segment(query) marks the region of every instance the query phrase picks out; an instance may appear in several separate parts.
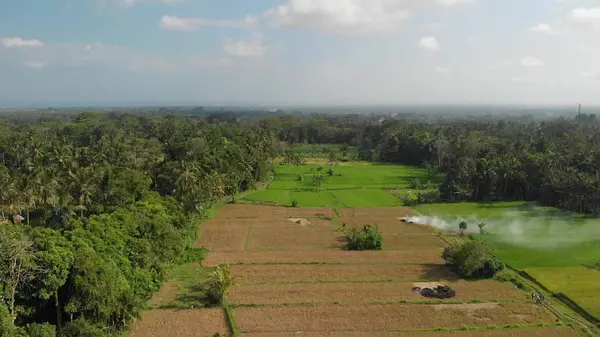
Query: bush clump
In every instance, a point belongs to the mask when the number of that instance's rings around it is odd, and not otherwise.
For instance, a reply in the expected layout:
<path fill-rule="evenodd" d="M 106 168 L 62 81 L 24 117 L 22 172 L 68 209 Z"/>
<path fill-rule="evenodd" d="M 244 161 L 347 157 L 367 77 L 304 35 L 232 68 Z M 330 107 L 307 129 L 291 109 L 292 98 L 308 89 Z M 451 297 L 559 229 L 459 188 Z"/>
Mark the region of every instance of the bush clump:
<path fill-rule="evenodd" d="M 442 256 L 447 263 L 452 266 L 455 271 L 461 276 L 465 278 L 492 278 L 497 272 L 502 271 L 505 267 L 504 263 L 491 255 L 491 249 L 484 243 L 480 241 L 467 241 L 469 242 L 459 243 L 445 248 Z"/>
<path fill-rule="evenodd" d="M 383 238 L 380 232 L 377 224 L 373 225 L 364 225 L 362 229 L 352 228 L 346 229 L 344 224 L 343 231 L 346 242 L 347 240 L 348 247 L 347 245 L 348 250 L 381 250 L 383 245 Z"/>
<path fill-rule="evenodd" d="M 219 305 L 223 305 L 226 301 L 226 299 L 232 289 L 237 283 L 234 277 L 231 275 L 230 270 L 228 265 L 220 265 L 211 273 L 208 282 L 208 287 L 206 297 L 207 304 L 214 306 Z"/>

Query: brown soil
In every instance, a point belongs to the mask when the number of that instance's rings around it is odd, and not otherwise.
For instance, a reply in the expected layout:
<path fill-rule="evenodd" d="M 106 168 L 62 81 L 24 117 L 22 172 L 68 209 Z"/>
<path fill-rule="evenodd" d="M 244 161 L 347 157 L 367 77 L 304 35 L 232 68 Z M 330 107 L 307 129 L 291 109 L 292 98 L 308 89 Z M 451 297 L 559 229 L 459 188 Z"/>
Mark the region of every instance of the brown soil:
<path fill-rule="evenodd" d="M 177 280 L 169 280 L 164 283 L 158 292 L 154 293 L 150 300 L 148 302 L 149 307 L 158 307 L 170 304 L 170 303 L 176 299 L 179 293 L 179 288 L 180 290 L 179 284 Z"/>
<path fill-rule="evenodd" d="M 240 283 L 274 283 L 297 282 L 334 281 L 361 281 L 416 280 L 421 279 L 428 280 L 451 279 L 456 278 L 445 265 L 400 265 L 386 264 L 378 265 L 371 265 L 237 265 L 231 266 L 231 271 L 238 279 Z"/>
<path fill-rule="evenodd" d="M 300 250 L 304 251 L 311 250 L 338 249 L 343 248 L 345 244 L 339 241 L 340 233 L 336 231 L 331 227 L 310 227 L 294 226 L 286 225 L 288 226 L 263 227 L 253 228 L 248 243 L 248 250 L 252 251 L 269 250 Z"/>
<path fill-rule="evenodd" d="M 362 228 L 363 225 L 368 224 L 377 224 L 383 235 L 415 235 L 419 234 L 426 235 L 434 235 L 436 234 L 433 229 L 427 226 L 412 224 L 408 224 L 395 220 L 378 221 L 377 219 L 366 220 L 350 218 L 340 218 L 337 223 L 341 225 L 341 224 L 345 223 L 347 227 Z"/>
<path fill-rule="evenodd" d="M 203 226 L 200 230 L 199 238 L 194 245 L 196 247 L 205 247 L 212 251 L 243 251 L 245 247 L 246 237 L 248 230 L 248 228 L 241 226 L 222 226 L 218 227 L 212 226 Z"/>
<path fill-rule="evenodd" d="M 311 224 L 307 219 L 299 218 L 289 218 L 288 220 L 294 224 L 304 227 L 308 226 Z"/>
<path fill-rule="evenodd" d="M 405 301 L 410 302 L 439 302 L 439 299 L 427 298 L 412 292 L 413 284 L 409 283 L 389 282 L 391 283 L 318 283 L 296 284 L 278 284 L 244 285 L 236 288 L 230 297 L 230 301 L 239 304 L 275 304 L 298 303 L 332 303 L 336 302 L 357 304 L 362 303 L 384 303 Z M 525 299 L 524 294 L 509 284 L 495 282 L 491 280 L 471 282 L 462 281 L 441 283 L 451 287 L 457 295 L 450 300 L 464 302 L 468 301 L 517 300 Z M 473 304 L 468 304 L 471 309 Z"/>
<path fill-rule="evenodd" d="M 357 264 L 364 263 L 422 263 L 443 264 L 444 260 L 441 258 L 442 250 L 421 250 L 407 251 L 403 250 L 377 251 L 363 251 L 361 252 L 355 251 L 329 250 L 331 251 L 295 251 L 261 252 L 211 252 L 202 263 L 206 266 L 217 266 L 221 264 L 278 263 L 353 263 Z"/>
<path fill-rule="evenodd" d="M 435 332 L 382 332 L 378 331 L 342 332 L 267 332 L 245 333 L 243 337 L 521 337 L 580 337 L 581 335 L 571 328 L 561 327 L 541 327 L 537 328 L 507 329 L 500 330 L 478 331 Z"/>
<path fill-rule="evenodd" d="M 437 236 L 431 235 L 389 235 L 383 237 L 383 249 L 400 249 L 404 250 L 423 249 L 438 249 L 446 247 L 448 244 Z"/>
<path fill-rule="evenodd" d="M 504 325 L 509 324 L 530 324 L 544 322 L 552 322 L 556 319 L 542 308 L 532 304 L 509 304 L 500 304 L 493 309 L 478 309 L 473 312 L 458 308 L 442 310 L 437 310 L 430 305 L 387 305 L 355 306 L 337 306 L 333 305 L 298 307 L 240 307 L 235 310 L 236 320 L 240 329 L 244 332 L 271 332 L 304 331 L 386 331 L 417 329 L 428 329 L 440 327 L 451 328 L 459 328 L 464 325 L 473 326 L 486 326 L 492 324 Z M 484 316 L 487 320 L 477 319 Z"/>
<path fill-rule="evenodd" d="M 222 309 L 192 309 L 190 310 L 155 310 L 145 311 L 142 315 L 141 320 L 136 321 L 128 337 L 186 337 L 211 336 L 217 332 L 229 337 L 230 333 L 226 319 L 226 315 Z"/>
<path fill-rule="evenodd" d="M 234 204 L 226 204 L 221 207 L 215 217 L 216 220 L 231 219 L 271 218 L 276 218 L 281 217 L 285 218 L 290 217 L 298 217 L 307 218 L 321 216 L 335 216 L 335 212 L 329 208 L 293 208 L 273 206 L 254 205 Z"/>

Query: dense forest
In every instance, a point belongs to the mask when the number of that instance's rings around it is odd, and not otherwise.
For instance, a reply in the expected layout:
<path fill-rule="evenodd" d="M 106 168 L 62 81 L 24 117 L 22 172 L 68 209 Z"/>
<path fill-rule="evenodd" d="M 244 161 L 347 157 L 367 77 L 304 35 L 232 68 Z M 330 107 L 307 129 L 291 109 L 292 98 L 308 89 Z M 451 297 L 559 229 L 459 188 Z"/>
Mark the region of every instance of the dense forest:
<path fill-rule="evenodd" d="M 427 166 L 446 178 L 439 190 L 439 199 L 449 202 L 464 201 L 524 200 L 537 201 L 541 204 L 584 213 L 600 213 L 600 124 L 595 115 L 582 114 L 574 118 L 560 118 L 553 120 L 532 121 L 527 119 L 441 118 L 424 121 L 420 118 L 385 118 L 378 116 L 329 116 L 321 115 L 308 118 L 289 116 L 268 118 L 280 140 L 292 144 L 301 143 L 318 144 L 331 143 L 357 146 L 360 159 L 364 160 Z"/>
<path fill-rule="evenodd" d="M 188 249 L 195 238 L 199 221 L 212 204 L 225 196 L 249 189 L 271 174 L 271 163 L 277 144 L 272 132 L 258 123 L 227 123 L 200 117 L 149 117 L 84 113 L 71 118 L 0 123 L 0 286 L 0 336 L 102 336 L 117 335 L 142 311 L 149 296 L 160 287 L 169 265 L 183 261 L 195 251 Z"/>

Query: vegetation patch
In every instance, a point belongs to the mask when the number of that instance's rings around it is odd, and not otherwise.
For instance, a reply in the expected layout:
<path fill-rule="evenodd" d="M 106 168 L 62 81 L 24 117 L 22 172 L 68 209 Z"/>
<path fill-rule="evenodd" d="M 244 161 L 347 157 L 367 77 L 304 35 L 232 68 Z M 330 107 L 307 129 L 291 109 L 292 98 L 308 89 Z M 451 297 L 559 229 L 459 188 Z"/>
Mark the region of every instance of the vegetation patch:
<path fill-rule="evenodd" d="M 381 250 L 383 247 L 383 237 L 379 230 L 378 224 L 372 225 L 364 225 L 361 229 L 353 228 L 346 228 L 344 223 L 341 230 L 347 243 L 347 250 L 356 250 L 360 251 L 367 250 Z"/>
<path fill-rule="evenodd" d="M 442 256 L 451 267 L 461 276 L 467 278 L 488 278 L 492 277 L 498 272 L 505 268 L 503 262 L 491 255 L 491 250 L 485 243 L 478 241 L 461 242 L 445 248 Z"/>

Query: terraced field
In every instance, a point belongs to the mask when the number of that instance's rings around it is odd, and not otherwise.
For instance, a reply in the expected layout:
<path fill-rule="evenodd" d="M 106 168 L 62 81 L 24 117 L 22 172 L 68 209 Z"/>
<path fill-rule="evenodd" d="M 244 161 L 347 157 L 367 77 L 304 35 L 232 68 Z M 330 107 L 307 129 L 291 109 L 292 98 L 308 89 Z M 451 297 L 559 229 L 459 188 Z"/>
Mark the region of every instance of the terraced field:
<path fill-rule="evenodd" d="M 411 213 L 411 209 L 397 208 L 340 209 L 336 211 L 320 208 L 311 209 L 245 205 L 224 205 L 214 219 L 202 224 L 197 246 L 213 247 L 202 266 L 209 269 L 220 264 L 228 264 L 239 283 L 228 298 L 226 309 L 190 309 L 176 312 L 160 309 L 148 311 L 132 332 L 132 336 L 210 336 L 216 332 L 252 337 L 307 336 L 421 336 L 425 337 L 498 336 L 579 336 L 578 332 L 563 325 L 553 313 L 528 300 L 528 294 L 518 289 L 511 283 L 502 283 L 491 280 L 473 281 L 459 280 L 443 263 L 439 255 L 446 243 L 428 228 L 402 223 L 397 218 Z M 342 222 L 350 226 L 363 224 L 367 220 L 380 223 L 384 237 L 384 251 L 354 252 L 345 251 L 336 227 Z M 412 291 L 414 287 L 432 286 L 437 284 L 450 285 L 456 292 L 456 297 L 446 300 L 430 299 Z M 162 303 L 171 303 L 183 295 L 181 289 L 169 295 L 167 291 L 160 293 Z M 166 287 L 175 287 L 167 282 Z"/>

